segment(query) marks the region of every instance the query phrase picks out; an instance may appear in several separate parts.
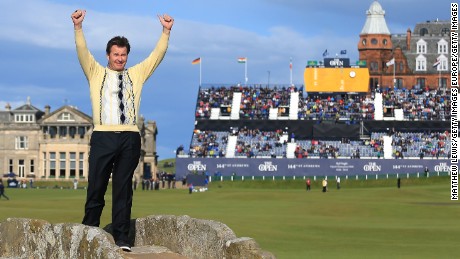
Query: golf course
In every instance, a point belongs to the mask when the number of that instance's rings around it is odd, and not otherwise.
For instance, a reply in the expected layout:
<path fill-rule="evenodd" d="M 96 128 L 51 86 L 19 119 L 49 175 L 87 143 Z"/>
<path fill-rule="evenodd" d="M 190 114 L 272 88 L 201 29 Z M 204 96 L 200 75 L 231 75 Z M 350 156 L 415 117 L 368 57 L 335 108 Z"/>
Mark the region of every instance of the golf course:
<path fill-rule="evenodd" d="M 194 218 L 220 221 L 230 227 L 238 237 L 250 237 L 255 239 L 262 249 L 272 252 L 278 258 L 458 258 L 458 247 L 460 203 L 450 200 L 450 178 L 446 176 L 415 179 L 402 179 L 401 188 L 397 188 L 395 179 L 367 180 L 343 180 L 339 191 L 335 186 L 335 181 L 329 180 L 328 192 L 322 193 L 319 179 L 313 183 L 311 191 L 306 192 L 304 179 L 290 180 L 279 180 L 211 181 L 207 191 L 190 193 L 178 183 L 178 189 L 143 190 L 139 188 L 135 189 L 132 213 L 132 219 L 152 215 L 188 215 Z M 37 182 L 35 188 L 19 189 L 6 188 L 5 194 L 9 196 L 10 200 L 0 199 L 0 221 L 13 217 L 43 219 L 52 223 L 61 223 L 65 222 L 78 223 L 82 220 L 86 192 L 83 183 L 78 190 L 71 189 L 72 183 L 44 184 Z M 102 228 L 111 222 L 111 186 L 106 194 L 106 205 L 102 217 Z"/>

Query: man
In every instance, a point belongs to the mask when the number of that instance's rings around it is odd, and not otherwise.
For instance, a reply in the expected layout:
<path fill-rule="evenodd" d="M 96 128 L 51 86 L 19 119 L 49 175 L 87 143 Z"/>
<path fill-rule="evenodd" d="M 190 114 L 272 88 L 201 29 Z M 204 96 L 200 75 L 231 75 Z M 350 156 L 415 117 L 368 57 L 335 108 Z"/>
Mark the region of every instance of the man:
<path fill-rule="evenodd" d="M 82 224 L 99 227 L 101 214 L 105 203 L 104 197 L 110 176 L 112 173 L 113 202 L 112 207 L 112 234 L 117 245 L 125 251 L 132 251 L 128 239 L 130 224 L 133 191 L 131 182 L 134 171 L 138 164 L 140 156 L 141 141 L 137 124 L 139 116 L 140 96 L 143 85 L 161 62 L 167 50 L 170 32 L 174 21 L 169 15 L 157 16 L 163 27 L 163 32 L 155 48 L 145 60 L 138 64 L 127 69 L 125 67 L 130 49 L 129 41 L 124 37 L 118 36 L 111 39 L 107 44 L 106 51 L 108 63 L 106 67 L 101 66 L 94 58 L 87 47 L 82 28 L 82 24 L 86 14 L 86 10 L 78 10 L 71 14 L 71 18 L 74 24 L 74 30 L 77 53 L 80 64 L 89 83 L 94 127 L 90 143 L 89 167 L 87 197 L 85 205 L 85 214 Z"/>
<path fill-rule="evenodd" d="M 9 199 L 10 198 L 6 196 L 4 192 L 4 188 L 5 189 L 3 184 L 3 180 L 1 179 L 0 179 L 0 198 L 3 197 L 5 197 L 8 201 Z"/>
<path fill-rule="evenodd" d="M 309 177 L 306 181 L 306 189 L 307 191 L 311 190 L 311 181 Z"/>
<path fill-rule="evenodd" d="M 322 188 L 323 186 L 322 192 L 327 192 L 327 181 L 325 177 L 322 181 Z"/>

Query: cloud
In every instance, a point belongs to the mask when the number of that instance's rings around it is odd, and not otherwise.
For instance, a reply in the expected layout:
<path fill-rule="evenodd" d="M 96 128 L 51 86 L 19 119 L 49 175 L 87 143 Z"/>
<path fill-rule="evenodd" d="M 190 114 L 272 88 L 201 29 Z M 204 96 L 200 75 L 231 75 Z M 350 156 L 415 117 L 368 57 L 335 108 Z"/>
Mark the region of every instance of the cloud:
<path fill-rule="evenodd" d="M 193 2 L 182 0 L 183 5 L 162 2 L 162 8 L 170 8 L 171 14 L 177 13 L 167 55 L 143 90 L 142 112 L 148 120 L 156 120 L 160 128 L 159 150 L 169 155 L 176 144 L 187 144 L 193 124 L 195 103 L 199 77 L 199 67 L 190 65 L 193 58 L 202 57 L 203 83 L 235 84 L 244 80 L 244 65 L 238 64 L 236 59 L 243 56 L 248 57 L 248 71 L 249 83 L 266 83 L 269 75 L 271 84 L 289 84 L 289 59 L 293 60 L 293 82 L 302 85 L 305 65 L 308 60 L 321 60 L 323 51 L 327 48 L 331 56 L 345 48 L 351 61 L 358 59 L 357 42 L 366 18 L 366 12 L 373 0 L 366 3 L 334 0 L 328 1 L 296 0 L 260 0 L 248 1 L 236 0 L 225 3 L 226 10 L 219 10 L 216 3 L 204 0 Z M 70 15 L 81 2 L 42 0 L 1 0 L 0 35 L 4 62 L 0 66 L 8 74 L 0 84 L 0 109 L 8 102 L 13 108 L 26 102 L 27 95 L 31 95 L 33 105 L 40 107 L 49 104 L 55 109 L 64 104 L 64 98 L 69 98 L 72 105 L 83 107 L 84 112 L 89 114 L 91 109 L 86 81 L 76 58 L 72 23 Z M 120 34 L 129 38 L 132 48 L 128 64 L 134 64 L 145 58 L 155 45 L 161 33 L 161 26 L 155 16 L 138 9 L 153 4 L 146 1 L 130 5 L 129 10 L 107 6 L 108 1 L 82 1 L 88 12 L 83 25 L 89 48 L 99 62 L 105 64 L 105 46 L 109 38 Z M 436 4 L 422 5 L 418 1 L 380 0 L 381 5 L 386 12 L 386 22 L 393 33 L 403 33 L 418 22 L 438 18 L 450 18 L 448 0 L 439 0 Z"/>
<path fill-rule="evenodd" d="M 188 55 L 190 58 L 197 55 L 206 55 L 216 58 L 227 58 L 231 56 L 235 58 L 240 55 L 249 55 L 259 58 L 268 58 L 268 60 L 277 60 L 276 56 L 285 56 L 287 52 L 291 52 L 314 55 L 313 50 L 317 49 L 325 43 L 321 36 L 306 37 L 301 33 L 284 26 L 278 26 L 267 28 L 269 35 L 262 35 L 258 33 L 224 25 L 177 19 L 171 38 L 169 50 L 172 54 Z M 9 26 L 0 26 L 0 36 L 5 40 L 24 42 L 42 47 L 70 49 L 74 49 L 73 31 L 70 14 L 76 7 L 36 0 L 27 0 L 19 2 L 12 0 L 8 0 L 0 2 L 0 8 L 7 14 L 1 18 L 2 23 Z M 88 10 L 84 23 L 85 35 L 90 49 L 94 51 L 104 50 L 108 39 L 121 33 L 129 39 L 134 50 L 149 51 L 153 47 L 161 32 L 161 27 L 156 18 L 112 13 L 104 13 Z M 300 4 L 302 1 L 290 1 L 292 5 Z M 21 8 L 27 4 L 28 8 Z"/>

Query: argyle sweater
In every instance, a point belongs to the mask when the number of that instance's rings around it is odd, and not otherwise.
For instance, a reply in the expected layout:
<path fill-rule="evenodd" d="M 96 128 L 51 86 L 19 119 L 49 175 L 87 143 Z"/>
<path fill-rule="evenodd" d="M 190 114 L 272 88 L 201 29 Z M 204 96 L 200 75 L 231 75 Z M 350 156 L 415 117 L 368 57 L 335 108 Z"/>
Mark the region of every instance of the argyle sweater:
<path fill-rule="evenodd" d="M 120 72 L 101 66 L 94 58 L 87 47 L 82 28 L 75 31 L 75 40 L 78 58 L 89 84 L 93 116 L 94 131 L 130 131 L 139 132 L 137 121 L 139 117 L 139 112 L 141 92 L 145 81 L 152 75 L 154 71 L 161 62 L 166 52 L 168 46 L 169 36 L 163 32 L 155 48 L 146 59 L 132 67 Z"/>

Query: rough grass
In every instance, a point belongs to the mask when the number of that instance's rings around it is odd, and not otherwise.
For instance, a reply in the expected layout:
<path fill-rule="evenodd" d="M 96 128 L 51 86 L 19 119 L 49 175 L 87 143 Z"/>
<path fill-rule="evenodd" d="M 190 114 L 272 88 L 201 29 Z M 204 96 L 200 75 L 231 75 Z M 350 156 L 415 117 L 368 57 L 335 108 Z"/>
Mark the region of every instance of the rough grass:
<path fill-rule="evenodd" d="M 157 214 L 186 215 L 196 218 L 216 220 L 225 223 L 240 237 L 253 237 L 263 249 L 273 253 L 279 258 L 457 258 L 457 238 L 460 234 L 458 219 L 460 214 L 460 203 L 450 201 L 449 177 L 431 177 L 402 179 L 402 189 L 396 188 L 396 179 L 364 180 L 342 180 L 342 190 L 335 189 L 335 181 L 329 179 L 329 192 L 322 194 L 319 180 L 313 184 L 312 191 L 306 192 L 304 180 L 266 181 L 212 181 L 208 191 L 189 194 L 186 189 L 175 189 L 155 191 L 135 190 L 132 219 Z M 6 193 L 12 200 L 0 200 L 0 222 L 9 217 L 19 217 L 43 219 L 53 223 L 70 222 L 77 223 L 81 222 L 86 194 L 85 190 L 43 188 L 39 189 L 7 189 Z M 102 227 L 110 223 L 111 197 L 110 187 L 106 196 L 106 205 L 102 218 Z"/>

